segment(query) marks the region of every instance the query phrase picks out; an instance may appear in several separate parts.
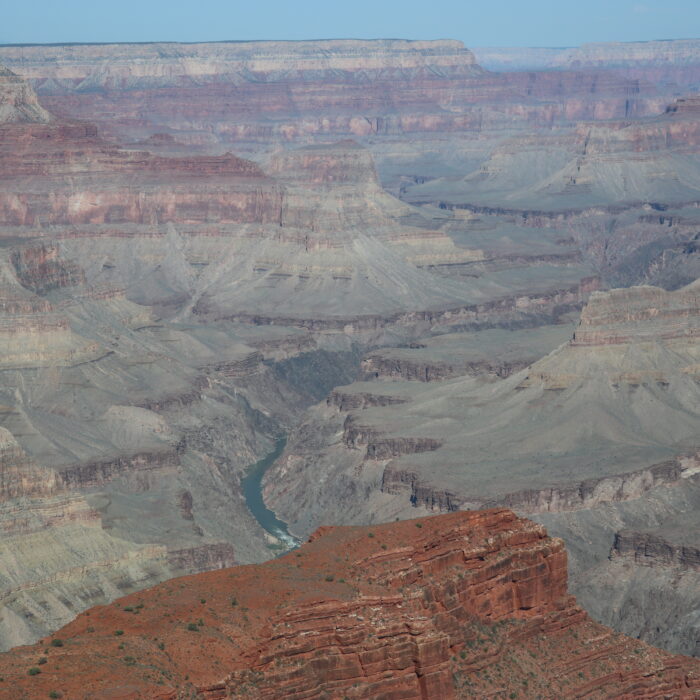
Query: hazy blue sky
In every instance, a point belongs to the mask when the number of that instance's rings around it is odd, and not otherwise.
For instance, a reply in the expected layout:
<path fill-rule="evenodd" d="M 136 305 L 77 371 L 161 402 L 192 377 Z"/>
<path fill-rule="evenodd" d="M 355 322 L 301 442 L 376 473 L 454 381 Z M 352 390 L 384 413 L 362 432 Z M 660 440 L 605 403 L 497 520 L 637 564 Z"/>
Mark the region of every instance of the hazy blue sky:
<path fill-rule="evenodd" d="M 623 41 L 678 38 L 700 38 L 700 0 L 300 0 L 2 0 L 0 43 L 90 42 L 171 40 L 178 41 L 333 38 L 343 37 L 454 38 L 463 40 L 468 46 L 570 46 L 589 41 Z"/>

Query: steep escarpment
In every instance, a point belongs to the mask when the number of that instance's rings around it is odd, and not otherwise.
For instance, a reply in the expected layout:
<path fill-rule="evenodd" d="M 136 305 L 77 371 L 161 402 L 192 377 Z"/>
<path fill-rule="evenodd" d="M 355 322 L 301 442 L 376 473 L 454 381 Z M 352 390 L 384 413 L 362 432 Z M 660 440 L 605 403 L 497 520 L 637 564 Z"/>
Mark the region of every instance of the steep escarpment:
<path fill-rule="evenodd" d="M 2 655 L 4 674 L 0 697 L 27 698 L 51 692 L 81 699 L 91 693 L 170 698 L 192 693 L 205 698 L 228 698 L 244 692 L 251 697 L 290 698 L 352 697 L 457 698 L 503 694 L 521 698 L 540 694 L 561 697 L 693 697 L 700 687 L 699 662 L 665 653 L 594 623 L 577 605 L 566 589 L 566 555 L 561 541 L 547 537 L 543 528 L 503 510 L 490 510 L 362 528 L 322 528 L 297 551 L 260 567 L 243 567 L 175 580 L 86 613 L 44 643 Z M 267 584 L 263 592 L 257 584 L 262 576 Z M 40 671 L 26 675 L 32 665 Z"/>

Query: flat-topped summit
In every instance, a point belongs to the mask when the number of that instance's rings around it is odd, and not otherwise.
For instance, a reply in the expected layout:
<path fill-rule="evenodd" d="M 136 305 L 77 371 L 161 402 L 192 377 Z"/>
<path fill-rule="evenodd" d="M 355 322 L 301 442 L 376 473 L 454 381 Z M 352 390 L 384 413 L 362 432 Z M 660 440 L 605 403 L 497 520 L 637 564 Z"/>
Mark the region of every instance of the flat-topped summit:
<path fill-rule="evenodd" d="M 0 60 L 11 66 L 17 66 L 28 79 L 47 81 L 80 90 L 108 86 L 111 80 L 120 79 L 119 89 L 159 85 L 178 85 L 184 80 L 212 82 L 220 82 L 223 76 L 236 76 L 240 82 L 277 80 L 292 77 L 317 79 L 326 73 L 331 76 L 339 73 L 363 71 L 363 79 L 368 80 L 388 74 L 398 78 L 406 78 L 443 73 L 447 76 L 483 74 L 472 53 L 458 40 L 416 41 L 393 39 L 377 40 L 336 39 L 319 41 L 265 41 L 180 44 L 176 43 L 98 44 L 36 46 L 0 46 Z"/>

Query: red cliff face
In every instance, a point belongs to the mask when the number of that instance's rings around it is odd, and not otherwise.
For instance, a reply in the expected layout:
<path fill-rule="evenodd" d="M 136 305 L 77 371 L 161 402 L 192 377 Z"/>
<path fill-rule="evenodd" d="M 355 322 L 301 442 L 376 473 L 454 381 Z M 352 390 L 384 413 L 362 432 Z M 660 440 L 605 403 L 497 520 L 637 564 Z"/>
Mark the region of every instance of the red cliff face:
<path fill-rule="evenodd" d="M 694 698 L 700 694 L 700 661 L 670 655 L 593 623 L 566 592 L 566 554 L 561 541 L 547 537 L 542 527 L 502 509 L 476 512 L 460 512 L 428 519 L 393 523 L 369 528 L 320 528 L 302 548 L 268 564 L 213 572 L 175 580 L 82 615 L 52 638 L 0 656 L 4 679 L 0 684 L 0 698 L 179 698 L 333 698 L 440 699 L 478 697 Z"/>

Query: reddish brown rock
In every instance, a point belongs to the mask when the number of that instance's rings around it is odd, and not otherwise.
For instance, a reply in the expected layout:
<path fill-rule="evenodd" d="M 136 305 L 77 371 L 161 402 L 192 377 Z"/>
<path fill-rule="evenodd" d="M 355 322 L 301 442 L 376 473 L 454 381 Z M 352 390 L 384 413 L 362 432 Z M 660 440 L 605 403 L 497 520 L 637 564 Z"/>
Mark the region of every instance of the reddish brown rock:
<path fill-rule="evenodd" d="M 3 671 L 0 698 L 19 700 L 45 696 L 71 698 L 199 698 L 211 700 L 244 696 L 252 698 L 373 698 L 429 700 L 476 697 L 694 698 L 700 696 L 700 661 L 667 654 L 594 623 L 567 592 L 565 551 L 560 540 L 548 538 L 543 528 L 501 508 L 363 528 L 320 528 L 303 547 L 265 565 L 241 567 L 177 579 L 81 615 L 71 624 L 33 647 L 22 647 L 0 656 Z"/>

